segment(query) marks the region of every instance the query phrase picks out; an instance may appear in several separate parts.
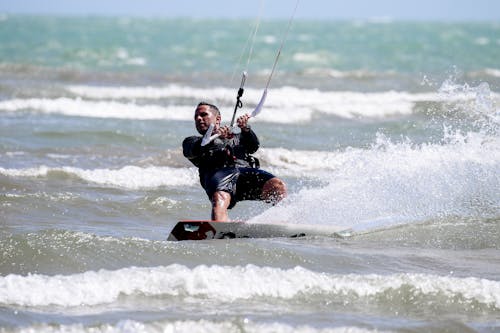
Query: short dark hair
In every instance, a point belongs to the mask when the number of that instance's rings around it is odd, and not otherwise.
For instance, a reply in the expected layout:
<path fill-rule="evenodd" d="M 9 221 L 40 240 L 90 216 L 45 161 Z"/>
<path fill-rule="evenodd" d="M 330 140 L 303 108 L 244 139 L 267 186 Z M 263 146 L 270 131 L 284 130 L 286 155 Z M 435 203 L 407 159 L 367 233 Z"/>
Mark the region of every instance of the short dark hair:
<path fill-rule="evenodd" d="M 219 109 L 214 105 L 203 101 L 198 104 L 196 109 L 201 106 L 208 106 L 210 111 L 212 111 L 212 112 L 215 116 L 219 116 L 220 114 L 220 113 Z"/>

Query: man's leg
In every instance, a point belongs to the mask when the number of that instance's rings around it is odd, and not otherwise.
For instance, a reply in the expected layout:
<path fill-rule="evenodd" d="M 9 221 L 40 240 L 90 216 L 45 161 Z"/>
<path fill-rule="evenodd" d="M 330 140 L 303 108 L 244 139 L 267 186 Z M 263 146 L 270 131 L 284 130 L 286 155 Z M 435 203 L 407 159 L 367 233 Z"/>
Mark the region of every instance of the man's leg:
<path fill-rule="evenodd" d="M 276 204 L 287 196 L 287 192 L 286 185 L 281 179 L 275 177 L 268 180 L 264 185 L 262 189 L 262 193 L 261 197 L 264 201 L 269 203 Z"/>
<path fill-rule="evenodd" d="M 227 211 L 231 201 L 231 196 L 228 192 L 222 191 L 218 191 L 213 194 L 212 199 L 212 220 L 217 221 L 229 221 L 228 215 Z"/>

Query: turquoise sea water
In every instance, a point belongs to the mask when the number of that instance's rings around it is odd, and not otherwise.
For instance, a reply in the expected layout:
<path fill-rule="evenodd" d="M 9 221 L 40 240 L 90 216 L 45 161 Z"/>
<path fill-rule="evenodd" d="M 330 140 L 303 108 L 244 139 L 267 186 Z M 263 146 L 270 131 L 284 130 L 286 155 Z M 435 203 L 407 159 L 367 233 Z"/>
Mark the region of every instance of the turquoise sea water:
<path fill-rule="evenodd" d="M 249 71 L 241 112 L 251 112 L 260 99 L 288 21 L 261 21 L 249 59 L 254 21 L 80 17 L 1 16 L 0 25 L 0 332 L 196 332 L 494 332 L 500 329 L 500 112 L 500 24 L 378 21 L 295 21 L 283 49 L 263 112 L 251 122 L 263 145 L 257 154 L 263 167 L 286 180 L 290 197 L 274 208 L 258 202 L 240 202 L 230 213 L 231 218 L 251 221 L 340 226 L 357 231 L 351 238 L 309 237 L 290 239 L 248 239 L 177 243 L 165 241 L 176 220 L 209 217 L 210 205 L 198 182 L 197 171 L 181 154 L 181 139 L 194 133 L 193 111 L 200 99 L 220 105 L 225 121 L 229 121 L 243 69 Z"/>
<path fill-rule="evenodd" d="M 205 72 L 222 73 L 232 73 L 253 31 L 256 22 L 249 20 L 144 19 L 134 18 L 102 18 L 96 17 L 74 18 L 14 16 L 2 19 L 0 55 L 3 64 L 79 69 L 84 71 L 159 72 L 166 74 L 180 74 Z M 387 22 L 378 23 L 358 21 L 351 22 L 299 21 L 293 24 L 279 68 L 284 72 L 299 73 L 313 69 L 346 71 L 391 72 L 420 75 L 448 73 L 454 68 L 465 73 L 498 68 L 500 27 L 498 22 L 487 23 Z M 287 21 L 262 21 L 259 25 L 254 45 L 249 71 L 258 72 L 269 69 L 287 26 Z"/>

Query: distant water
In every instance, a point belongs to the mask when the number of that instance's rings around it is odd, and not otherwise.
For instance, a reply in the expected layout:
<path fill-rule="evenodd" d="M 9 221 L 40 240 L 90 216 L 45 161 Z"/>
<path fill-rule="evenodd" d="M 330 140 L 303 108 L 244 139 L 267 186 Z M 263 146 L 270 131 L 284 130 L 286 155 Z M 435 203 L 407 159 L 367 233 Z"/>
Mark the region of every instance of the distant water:
<path fill-rule="evenodd" d="M 195 105 L 202 100 L 219 104 L 227 122 L 231 115 L 242 70 L 250 73 L 243 98 L 244 112 L 250 112 L 259 100 L 288 22 L 262 21 L 248 63 L 249 37 L 255 22 L 231 20 L 30 17 L 1 16 L 0 25 L 0 332 L 498 332 L 500 326 L 500 23 L 317 22 L 295 21 L 280 59 L 264 111 L 251 122 L 263 145 L 257 154 L 263 167 L 286 180 L 291 196 L 274 208 L 258 202 L 240 202 L 229 215 L 256 223 L 275 222 L 340 226 L 356 231 L 352 238 L 312 237 L 289 239 L 252 239 L 173 243 L 165 240 L 177 219 L 209 218 L 210 205 L 197 180 L 197 170 L 181 155 L 181 139 L 194 133 L 193 116 Z"/>

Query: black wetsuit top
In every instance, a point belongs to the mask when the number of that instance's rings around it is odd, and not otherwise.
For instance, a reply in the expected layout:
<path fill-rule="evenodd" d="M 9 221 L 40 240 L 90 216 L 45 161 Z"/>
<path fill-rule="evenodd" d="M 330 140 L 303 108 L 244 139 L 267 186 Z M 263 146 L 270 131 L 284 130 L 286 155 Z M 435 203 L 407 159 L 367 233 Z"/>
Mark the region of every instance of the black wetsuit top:
<path fill-rule="evenodd" d="M 258 150 L 260 143 L 255 133 L 251 129 L 247 132 L 243 131 L 239 134 L 235 134 L 233 138 L 229 139 L 223 139 L 217 138 L 202 148 L 201 145 L 202 137 L 198 136 L 187 137 L 183 142 L 183 155 L 199 168 L 200 182 L 210 199 L 215 191 L 225 191 L 231 194 L 232 200 L 230 208 L 238 201 L 243 200 L 259 200 L 263 184 L 275 176 L 258 168 L 258 160 L 250 155 Z"/>
<path fill-rule="evenodd" d="M 247 133 L 243 131 L 239 134 L 235 134 L 233 138 L 229 139 L 223 139 L 217 138 L 202 148 L 201 145 L 202 137 L 198 136 L 187 137 L 183 142 L 183 155 L 190 160 L 193 164 L 199 168 L 200 177 L 207 173 L 212 173 L 217 170 L 228 166 L 251 167 L 248 161 L 249 156 L 258 150 L 260 144 L 258 139 L 254 132 L 250 129 Z"/>

